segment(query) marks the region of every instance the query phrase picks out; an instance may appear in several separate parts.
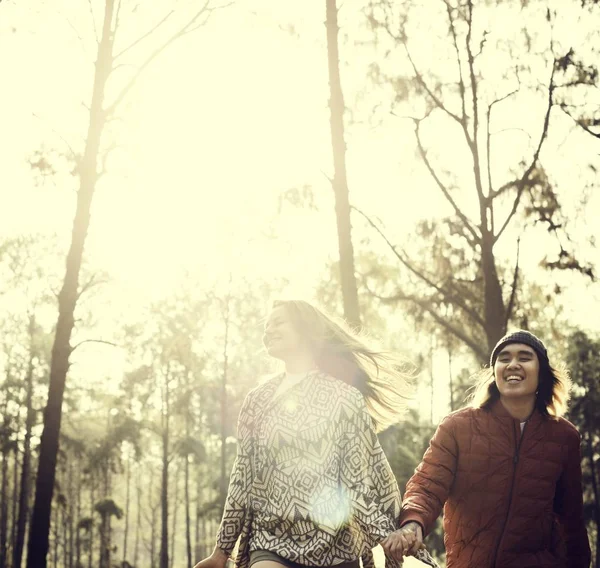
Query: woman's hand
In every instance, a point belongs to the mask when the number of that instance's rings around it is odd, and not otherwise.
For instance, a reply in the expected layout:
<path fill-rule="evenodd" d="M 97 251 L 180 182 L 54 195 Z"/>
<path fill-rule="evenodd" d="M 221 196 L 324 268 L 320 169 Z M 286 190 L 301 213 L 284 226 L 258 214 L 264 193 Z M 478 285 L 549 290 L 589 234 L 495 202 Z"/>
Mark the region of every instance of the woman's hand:
<path fill-rule="evenodd" d="M 390 534 L 380 543 L 386 553 L 397 560 L 401 560 L 405 555 L 414 555 L 419 549 L 423 547 L 423 532 L 421 526 L 415 522 L 409 522 L 400 529 Z"/>
<path fill-rule="evenodd" d="M 225 568 L 227 561 L 228 557 L 222 550 L 215 546 L 213 553 L 207 558 L 197 563 L 193 568 Z"/>

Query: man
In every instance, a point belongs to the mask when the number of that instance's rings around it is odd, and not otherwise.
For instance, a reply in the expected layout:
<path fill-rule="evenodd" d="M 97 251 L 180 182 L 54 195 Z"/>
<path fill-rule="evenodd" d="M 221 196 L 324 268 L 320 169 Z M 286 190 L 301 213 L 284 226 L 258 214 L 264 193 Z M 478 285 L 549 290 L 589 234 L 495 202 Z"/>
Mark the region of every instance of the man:
<path fill-rule="evenodd" d="M 571 423 L 560 417 L 566 409 L 569 387 L 568 374 L 551 367 L 546 348 L 540 339 L 528 331 L 519 330 L 503 337 L 492 351 L 489 368 L 483 371 L 470 407 L 451 414 L 443 420 L 433 437 L 421 463 L 408 483 L 400 519 L 401 527 L 382 542 L 384 550 L 396 558 L 416 553 L 443 508 L 447 568 L 589 568 L 590 550 L 583 515 L 579 433 Z"/>

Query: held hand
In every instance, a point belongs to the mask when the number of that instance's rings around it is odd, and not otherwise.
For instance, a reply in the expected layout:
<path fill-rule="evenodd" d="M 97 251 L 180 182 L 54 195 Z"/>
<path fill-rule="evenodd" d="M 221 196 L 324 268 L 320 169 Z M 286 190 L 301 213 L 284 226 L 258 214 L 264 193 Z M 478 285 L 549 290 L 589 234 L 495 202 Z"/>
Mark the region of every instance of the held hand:
<path fill-rule="evenodd" d="M 400 529 L 390 534 L 380 543 L 386 553 L 399 561 L 406 555 L 414 555 L 419 549 L 423 547 L 423 535 L 421 526 L 417 523 L 413 522 L 409 522 Z"/>
<path fill-rule="evenodd" d="M 228 558 L 226 554 L 216 546 L 213 553 L 207 558 L 197 563 L 193 568 L 225 568 Z"/>
<path fill-rule="evenodd" d="M 398 530 L 388 535 L 383 541 L 379 542 L 385 553 L 396 560 L 401 561 L 409 547 L 409 545 L 402 531 Z"/>
<path fill-rule="evenodd" d="M 412 545 L 407 551 L 407 555 L 414 555 L 419 549 L 424 548 L 423 539 L 423 532 L 422 528 L 418 523 L 414 522 L 409 522 L 400 529 L 401 531 L 405 531 L 406 537 L 409 541 L 412 541 Z"/>

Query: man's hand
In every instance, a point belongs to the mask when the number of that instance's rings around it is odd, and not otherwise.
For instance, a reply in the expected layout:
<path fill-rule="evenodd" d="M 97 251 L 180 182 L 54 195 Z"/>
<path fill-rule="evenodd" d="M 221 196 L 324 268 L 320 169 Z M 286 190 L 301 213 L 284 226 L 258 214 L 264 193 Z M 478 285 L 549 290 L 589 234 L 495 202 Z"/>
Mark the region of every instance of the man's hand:
<path fill-rule="evenodd" d="M 222 550 L 215 546 L 213 553 L 207 558 L 197 563 L 193 568 L 225 568 L 227 561 L 228 557 Z"/>
<path fill-rule="evenodd" d="M 421 526 L 415 522 L 409 522 L 400 529 L 390 534 L 380 543 L 385 552 L 397 560 L 401 560 L 405 555 L 414 555 L 419 549 L 423 548 L 423 532 Z"/>

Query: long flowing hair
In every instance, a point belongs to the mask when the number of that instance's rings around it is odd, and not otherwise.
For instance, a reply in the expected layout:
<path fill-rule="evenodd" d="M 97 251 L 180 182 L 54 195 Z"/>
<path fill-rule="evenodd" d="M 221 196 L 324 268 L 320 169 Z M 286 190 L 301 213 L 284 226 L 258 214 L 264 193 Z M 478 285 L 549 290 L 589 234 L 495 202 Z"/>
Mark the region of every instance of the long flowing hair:
<path fill-rule="evenodd" d="M 364 336 L 351 330 L 343 320 L 337 320 L 307 302 L 300 300 L 277 300 L 272 303 L 274 308 L 284 306 L 293 326 L 310 345 L 317 367 L 322 371 L 356 388 L 363 394 L 367 408 L 375 424 L 377 431 L 381 431 L 401 419 L 412 393 L 411 383 L 416 369 L 407 360 L 387 352 L 375 350 L 369 347 Z"/>
<path fill-rule="evenodd" d="M 570 395 L 571 384 L 570 373 L 564 365 L 551 366 L 547 359 L 538 358 L 540 364 L 539 375 L 539 383 L 535 406 L 542 415 L 547 416 L 559 417 L 564 415 L 567 409 Z M 501 397 L 496 384 L 493 367 L 486 367 L 475 375 L 476 382 L 473 388 L 473 393 L 470 398 L 469 405 L 475 408 L 488 408 Z"/>

